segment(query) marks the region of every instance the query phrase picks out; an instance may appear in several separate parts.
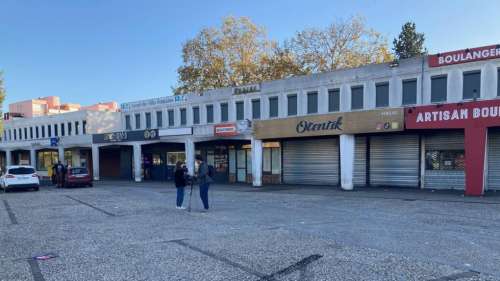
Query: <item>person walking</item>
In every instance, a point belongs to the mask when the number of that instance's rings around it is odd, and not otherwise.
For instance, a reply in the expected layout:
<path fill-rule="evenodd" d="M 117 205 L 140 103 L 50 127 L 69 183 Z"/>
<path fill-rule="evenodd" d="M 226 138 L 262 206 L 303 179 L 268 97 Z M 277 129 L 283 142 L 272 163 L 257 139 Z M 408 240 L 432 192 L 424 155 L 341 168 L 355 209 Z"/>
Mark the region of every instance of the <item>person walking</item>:
<path fill-rule="evenodd" d="M 177 190 L 176 207 L 176 209 L 186 209 L 183 206 L 184 193 L 187 181 L 187 170 L 186 168 L 181 161 L 177 161 L 174 176 L 175 185 Z"/>
<path fill-rule="evenodd" d="M 206 162 L 203 159 L 201 155 L 197 155 L 195 159 L 198 165 L 198 170 L 197 179 L 199 184 L 200 192 L 200 197 L 204 207 L 204 211 L 208 211 L 209 207 L 208 196 L 208 192 L 210 185 L 213 181 L 213 180 L 210 174 L 210 169 Z"/>
<path fill-rule="evenodd" d="M 57 188 L 62 188 L 64 185 L 65 167 L 59 160 L 55 167 L 56 176 L 57 184 Z"/>

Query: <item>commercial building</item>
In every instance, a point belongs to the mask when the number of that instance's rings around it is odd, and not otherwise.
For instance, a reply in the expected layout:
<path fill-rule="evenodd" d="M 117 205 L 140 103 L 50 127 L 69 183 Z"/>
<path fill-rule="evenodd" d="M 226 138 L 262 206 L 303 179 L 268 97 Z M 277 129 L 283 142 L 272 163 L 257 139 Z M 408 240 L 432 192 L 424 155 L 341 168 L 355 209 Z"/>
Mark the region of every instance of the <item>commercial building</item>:
<path fill-rule="evenodd" d="M 424 188 L 464 190 L 467 195 L 481 195 L 487 190 L 500 190 L 500 98 L 500 44 L 402 60 L 397 62 L 370 65 L 237 87 L 212 90 L 201 93 L 162 97 L 121 104 L 121 111 L 116 126 L 100 125 L 103 131 L 95 133 L 87 145 L 91 145 L 94 179 L 170 180 L 176 161 L 186 162 L 190 173 L 194 171 L 194 156 L 201 153 L 215 169 L 217 182 L 264 184 L 330 185 L 352 190 L 356 186 Z"/>

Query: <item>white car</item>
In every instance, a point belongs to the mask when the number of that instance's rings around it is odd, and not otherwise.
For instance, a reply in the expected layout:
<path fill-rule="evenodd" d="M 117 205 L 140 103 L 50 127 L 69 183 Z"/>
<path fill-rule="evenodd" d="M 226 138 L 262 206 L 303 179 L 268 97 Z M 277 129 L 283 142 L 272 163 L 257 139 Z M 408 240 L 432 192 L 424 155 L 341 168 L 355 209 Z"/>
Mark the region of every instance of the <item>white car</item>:
<path fill-rule="evenodd" d="M 0 181 L 0 185 L 4 191 L 16 188 L 26 188 L 33 189 L 38 192 L 40 184 L 39 178 L 35 170 L 32 166 L 20 165 L 18 166 L 7 166 L 5 172 L 1 174 Z"/>

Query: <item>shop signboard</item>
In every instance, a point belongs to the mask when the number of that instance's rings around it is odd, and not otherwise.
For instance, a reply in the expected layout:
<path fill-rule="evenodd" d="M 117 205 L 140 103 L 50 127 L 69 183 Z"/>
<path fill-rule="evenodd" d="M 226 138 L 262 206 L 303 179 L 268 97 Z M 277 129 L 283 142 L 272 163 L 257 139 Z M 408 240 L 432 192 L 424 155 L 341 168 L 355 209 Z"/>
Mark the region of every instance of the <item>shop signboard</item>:
<path fill-rule="evenodd" d="M 256 92 L 260 92 L 260 84 L 252 84 L 250 85 L 246 85 L 233 88 L 233 95 L 238 95 L 252 93 Z"/>
<path fill-rule="evenodd" d="M 174 136 L 191 135 L 193 134 L 193 130 L 192 127 L 186 127 L 184 128 L 178 128 L 164 129 L 160 129 L 159 132 L 158 131 L 160 137 L 167 136 Z"/>
<path fill-rule="evenodd" d="M 113 132 L 109 133 L 99 134 L 95 134 L 91 137 L 93 137 L 93 143 L 116 143 L 120 142 L 139 141 L 155 140 L 159 138 L 158 129 L 147 129 L 149 130 L 127 131 Z"/>
<path fill-rule="evenodd" d="M 228 123 L 226 124 L 219 124 L 214 126 L 214 135 L 217 136 L 234 136 L 238 135 L 237 127 L 235 123 Z"/>
<path fill-rule="evenodd" d="M 395 109 L 374 110 L 326 114 L 322 115 L 306 116 L 272 120 L 268 120 L 254 121 L 254 128 L 256 139 L 271 139 L 297 137 L 326 136 L 331 135 L 366 133 L 388 132 L 401 131 L 404 129 L 404 112 L 402 108 L 393 108 Z"/>
<path fill-rule="evenodd" d="M 462 50 L 454 51 L 432 55 L 428 56 L 428 61 L 429 67 L 437 67 L 449 65 L 465 63 L 477 61 L 493 59 L 500 58 L 500 44 L 496 45 L 493 45 L 481 47 Z"/>
<path fill-rule="evenodd" d="M 176 95 L 174 96 L 169 96 L 150 99 L 131 102 L 126 103 L 122 103 L 120 107 L 123 112 L 131 111 L 146 108 L 160 106 L 172 105 L 176 105 L 184 103 L 187 101 L 187 97 L 184 95 Z"/>

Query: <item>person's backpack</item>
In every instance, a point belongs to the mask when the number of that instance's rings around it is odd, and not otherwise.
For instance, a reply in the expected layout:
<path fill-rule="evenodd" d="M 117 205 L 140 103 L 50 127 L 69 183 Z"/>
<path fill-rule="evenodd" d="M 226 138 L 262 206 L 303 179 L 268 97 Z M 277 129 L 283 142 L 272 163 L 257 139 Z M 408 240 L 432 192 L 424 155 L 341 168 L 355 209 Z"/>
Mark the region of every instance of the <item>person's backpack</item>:
<path fill-rule="evenodd" d="M 211 178 L 213 178 L 215 174 L 214 167 L 212 165 L 208 165 L 208 176 Z"/>

